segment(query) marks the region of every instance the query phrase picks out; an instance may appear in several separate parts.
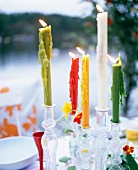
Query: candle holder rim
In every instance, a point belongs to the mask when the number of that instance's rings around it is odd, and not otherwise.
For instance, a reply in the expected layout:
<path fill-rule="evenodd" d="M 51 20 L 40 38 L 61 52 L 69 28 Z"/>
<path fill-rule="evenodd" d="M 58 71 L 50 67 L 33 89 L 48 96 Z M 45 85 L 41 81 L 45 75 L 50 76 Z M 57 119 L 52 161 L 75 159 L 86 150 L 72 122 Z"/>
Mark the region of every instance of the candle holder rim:
<path fill-rule="evenodd" d="M 57 106 L 54 104 L 50 105 L 52 106 L 43 104 L 40 106 L 43 108 L 53 108 Z"/>
<path fill-rule="evenodd" d="M 44 133 L 43 131 L 37 131 L 33 133 L 33 137 L 36 138 L 41 138 Z"/>
<path fill-rule="evenodd" d="M 97 105 L 95 108 L 96 111 L 101 112 L 105 112 L 110 110 L 110 108 L 108 107 L 104 109 L 100 108 L 99 109 Z"/>
<path fill-rule="evenodd" d="M 100 129 L 101 132 L 110 131 L 109 129 L 109 125 L 103 127 L 96 125 L 94 127 L 97 131 L 98 129 L 98 133 Z"/>
<path fill-rule="evenodd" d="M 117 123 L 113 122 L 112 119 L 110 121 L 112 125 L 120 125 L 122 122 L 121 121 Z"/>
<path fill-rule="evenodd" d="M 91 128 L 90 124 L 89 126 L 83 127 L 81 128 L 84 130 L 91 129 Z"/>

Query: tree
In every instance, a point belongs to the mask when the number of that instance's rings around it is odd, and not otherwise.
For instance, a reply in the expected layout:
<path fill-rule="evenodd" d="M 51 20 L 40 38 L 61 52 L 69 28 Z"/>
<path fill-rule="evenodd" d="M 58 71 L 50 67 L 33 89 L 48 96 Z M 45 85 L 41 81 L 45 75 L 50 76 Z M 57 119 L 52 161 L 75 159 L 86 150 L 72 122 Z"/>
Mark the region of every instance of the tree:
<path fill-rule="evenodd" d="M 106 5 L 107 3 L 107 8 L 112 19 L 113 20 L 109 34 L 110 36 L 110 40 L 114 40 L 111 37 L 116 37 L 118 41 L 114 43 L 116 47 L 120 50 L 124 52 L 123 60 L 124 66 L 125 78 L 126 82 L 127 96 L 125 99 L 125 102 L 123 110 L 125 115 L 129 111 L 130 105 L 130 99 L 132 90 L 137 86 L 138 69 L 136 66 L 136 64 L 138 60 L 138 33 L 138 18 L 137 20 L 138 14 L 138 10 L 137 12 L 138 7 L 138 3 L 134 0 L 117 0 L 111 1 L 113 0 L 107 0 Z"/>
<path fill-rule="evenodd" d="M 106 0 L 105 4 L 106 8 L 105 10 L 108 11 L 109 16 L 108 21 L 109 27 L 108 37 L 109 35 L 109 45 L 110 49 L 116 48 L 117 50 L 121 51 L 121 54 L 123 54 L 123 64 L 125 75 L 125 79 L 127 92 L 127 96 L 124 103 L 123 112 L 126 115 L 128 113 L 130 106 L 130 99 L 132 90 L 137 86 L 138 71 L 138 67 L 136 66 L 138 59 L 138 8 L 138 1 L 134 0 Z M 95 6 L 98 2 L 98 0 L 84 0 L 90 2 L 93 4 L 94 8 L 95 9 Z M 95 10 L 93 12 L 95 17 L 96 10 Z"/>

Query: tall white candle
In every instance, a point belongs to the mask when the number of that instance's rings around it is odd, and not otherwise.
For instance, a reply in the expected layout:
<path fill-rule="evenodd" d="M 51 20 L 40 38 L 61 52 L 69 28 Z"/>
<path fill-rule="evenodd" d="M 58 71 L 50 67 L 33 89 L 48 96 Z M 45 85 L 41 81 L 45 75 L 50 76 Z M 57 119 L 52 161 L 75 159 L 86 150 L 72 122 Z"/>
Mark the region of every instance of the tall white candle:
<path fill-rule="evenodd" d="M 97 53 L 97 72 L 98 90 L 98 108 L 101 109 L 106 109 L 107 107 L 107 25 L 108 13 L 103 11 L 104 10 L 100 10 L 100 13 L 97 14 L 97 18 L 98 36 Z"/>

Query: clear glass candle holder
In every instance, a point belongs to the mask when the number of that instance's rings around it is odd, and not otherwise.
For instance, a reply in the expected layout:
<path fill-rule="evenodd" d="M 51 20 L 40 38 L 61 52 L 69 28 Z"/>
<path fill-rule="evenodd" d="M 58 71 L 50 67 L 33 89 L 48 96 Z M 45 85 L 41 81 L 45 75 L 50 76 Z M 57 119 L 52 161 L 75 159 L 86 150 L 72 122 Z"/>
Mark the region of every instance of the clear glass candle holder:
<path fill-rule="evenodd" d="M 72 116 L 71 114 L 71 128 L 73 132 L 70 134 L 69 148 L 70 152 L 71 159 L 73 164 L 76 166 L 78 165 L 79 161 L 78 149 L 79 145 L 79 139 L 81 131 L 81 128 L 79 124 L 75 122 L 73 122 L 74 118 L 73 114 Z"/>
<path fill-rule="evenodd" d="M 108 128 L 109 128 L 108 125 L 108 116 L 109 108 L 105 109 L 100 109 L 97 107 L 95 108 L 96 112 L 96 119 L 97 121 L 95 129 L 96 127 L 96 137 L 94 141 L 94 150 L 95 166 L 95 170 L 105 170 L 106 168 L 106 161 L 108 156 L 109 146 L 109 141 L 107 136 Z"/>
<path fill-rule="evenodd" d="M 91 134 L 91 128 L 89 127 L 90 128 L 82 129 L 82 130 L 79 141 L 78 151 L 79 157 L 79 168 L 83 170 L 90 170 L 92 168 L 93 158 L 93 140 Z"/>
<path fill-rule="evenodd" d="M 56 156 L 58 141 L 58 139 L 54 131 L 55 123 L 56 125 L 54 118 L 54 109 L 55 105 L 50 106 L 42 105 L 42 106 L 44 113 L 44 121 L 42 122 L 42 126 L 44 129 L 44 133 L 41 140 L 42 145 L 44 153 L 45 159 L 45 170 L 56 170 Z"/>
<path fill-rule="evenodd" d="M 111 156 L 110 159 L 111 165 L 109 169 L 110 170 L 121 170 L 121 166 L 120 165 L 122 162 L 122 160 L 120 156 L 121 156 L 122 150 L 122 145 L 120 141 L 120 138 L 119 137 L 121 133 L 120 128 L 120 123 L 113 123 L 111 120 L 111 132 L 112 138 L 110 142 L 110 152 Z"/>

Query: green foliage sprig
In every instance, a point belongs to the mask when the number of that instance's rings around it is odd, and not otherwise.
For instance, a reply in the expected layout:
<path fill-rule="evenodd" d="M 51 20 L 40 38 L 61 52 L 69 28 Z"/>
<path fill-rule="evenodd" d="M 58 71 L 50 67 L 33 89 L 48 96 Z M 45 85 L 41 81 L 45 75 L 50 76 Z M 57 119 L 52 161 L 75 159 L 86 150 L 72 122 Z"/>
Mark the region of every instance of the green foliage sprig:
<path fill-rule="evenodd" d="M 65 163 L 65 165 L 67 168 L 67 170 L 77 170 L 75 166 L 70 166 L 71 160 L 71 158 L 66 156 L 61 157 L 59 160 L 61 163 Z"/>
<path fill-rule="evenodd" d="M 124 77 L 124 73 L 121 67 L 120 71 L 120 75 L 119 73 L 120 79 L 120 103 L 122 106 L 122 102 L 123 96 L 126 97 L 126 91 Z"/>

